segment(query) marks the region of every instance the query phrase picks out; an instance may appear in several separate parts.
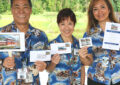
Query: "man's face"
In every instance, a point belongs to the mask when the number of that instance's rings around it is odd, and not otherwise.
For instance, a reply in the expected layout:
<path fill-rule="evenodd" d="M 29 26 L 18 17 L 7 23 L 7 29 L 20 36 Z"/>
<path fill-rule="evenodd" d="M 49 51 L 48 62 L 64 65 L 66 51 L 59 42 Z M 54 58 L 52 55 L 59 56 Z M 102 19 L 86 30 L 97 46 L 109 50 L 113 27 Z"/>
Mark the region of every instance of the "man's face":
<path fill-rule="evenodd" d="M 24 25 L 29 23 L 30 14 L 32 13 L 32 9 L 29 4 L 28 0 L 14 0 L 13 3 L 11 10 L 12 12 L 15 23 L 20 25 Z"/>

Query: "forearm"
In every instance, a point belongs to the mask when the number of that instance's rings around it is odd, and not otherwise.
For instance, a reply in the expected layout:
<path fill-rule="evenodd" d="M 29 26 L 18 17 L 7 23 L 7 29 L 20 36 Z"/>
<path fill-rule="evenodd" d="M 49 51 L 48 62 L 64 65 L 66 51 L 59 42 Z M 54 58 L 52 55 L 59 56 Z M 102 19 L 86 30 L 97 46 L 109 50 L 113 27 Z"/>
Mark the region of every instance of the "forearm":
<path fill-rule="evenodd" d="M 56 65 L 56 63 L 55 65 L 52 61 L 49 66 L 47 66 L 46 70 L 49 72 L 51 72 L 55 69 Z"/>
<path fill-rule="evenodd" d="M 85 66 L 82 66 L 81 69 L 81 85 L 84 85 L 85 79 Z"/>

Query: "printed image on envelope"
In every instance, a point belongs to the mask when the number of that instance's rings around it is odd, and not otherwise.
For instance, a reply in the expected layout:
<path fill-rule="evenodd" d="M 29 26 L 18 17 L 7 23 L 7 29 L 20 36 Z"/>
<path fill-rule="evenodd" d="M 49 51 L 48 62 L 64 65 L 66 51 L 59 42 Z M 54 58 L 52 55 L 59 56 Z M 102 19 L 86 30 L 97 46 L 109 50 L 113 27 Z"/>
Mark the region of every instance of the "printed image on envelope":
<path fill-rule="evenodd" d="M 58 54 L 56 53 L 60 54 L 64 54 L 71 53 L 71 43 L 67 42 L 68 43 L 54 43 L 50 45 L 51 47 L 51 54 Z"/>
<path fill-rule="evenodd" d="M 51 59 L 51 51 L 49 50 L 43 50 L 39 51 L 30 51 L 30 62 L 35 62 L 40 60 L 41 61 L 50 61 Z"/>
<path fill-rule="evenodd" d="M 92 46 L 92 40 L 89 36 L 88 38 L 83 38 L 79 39 L 79 42 L 80 48 L 87 46 L 88 47 Z"/>
<path fill-rule="evenodd" d="M 118 26 L 117 26 L 113 24 L 111 24 L 111 30 L 118 30 Z"/>
<path fill-rule="evenodd" d="M 0 33 L 0 52 L 5 51 L 25 51 L 25 37 L 24 33 L 21 32 L 17 33 L 12 32 L 8 33 L 9 32 L 3 32 L 5 33 Z"/>

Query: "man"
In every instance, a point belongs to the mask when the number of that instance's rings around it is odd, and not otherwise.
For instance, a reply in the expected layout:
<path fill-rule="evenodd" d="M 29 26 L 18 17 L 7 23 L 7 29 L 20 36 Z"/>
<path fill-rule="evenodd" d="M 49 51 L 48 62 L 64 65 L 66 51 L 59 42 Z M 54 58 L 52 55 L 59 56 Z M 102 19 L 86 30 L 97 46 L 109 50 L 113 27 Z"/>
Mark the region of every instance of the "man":
<path fill-rule="evenodd" d="M 39 61 L 35 62 L 35 64 L 30 62 L 30 54 L 29 54 L 31 50 L 41 50 L 46 49 L 46 45 L 48 41 L 46 34 L 43 31 L 36 29 L 29 24 L 29 19 L 32 12 L 32 7 L 31 0 L 11 0 L 11 13 L 12 11 L 14 21 L 10 24 L 0 29 L 1 32 L 24 32 L 25 34 L 25 52 L 12 52 L 12 56 L 14 57 L 7 57 L 9 56 L 7 52 L 1 52 L 0 55 L 0 60 L 2 60 L 3 65 L 2 72 L 1 70 L 0 75 L 2 75 L 1 80 L 3 80 L 0 84 L 3 85 L 24 85 L 25 83 L 31 85 L 37 85 L 41 84 L 39 82 L 38 72 L 41 71 L 43 71 L 46 67 L 46 63 L 41 61 Z M 27 72 L 26 76 L 28 77 L 27 80 L 23 79 L 22 78 L 18 80 L 16 75 L 20 75 L 23 73 L 19 74 L 16 74 L 20 72 L 18 72 L 18 68 L 23 70 L 23 69 L 27 68 Z M 29 79 L 30 77 L 28 76 L 32 76 L 33 79 Z"/>

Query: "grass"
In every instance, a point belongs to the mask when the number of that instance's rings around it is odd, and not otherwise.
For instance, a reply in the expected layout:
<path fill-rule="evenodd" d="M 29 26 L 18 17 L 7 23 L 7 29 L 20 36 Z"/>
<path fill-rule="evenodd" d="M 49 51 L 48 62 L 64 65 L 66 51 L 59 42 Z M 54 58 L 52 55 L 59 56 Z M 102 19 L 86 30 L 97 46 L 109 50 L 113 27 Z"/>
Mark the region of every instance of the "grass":
<path fill-rule="evenodd" d="M 47 35 L 49 40 L 51 40 L 57 37 L 58 35 L 59 33 L 60 35 L 59 29 L 57 25 L 56 20 L 57 13 L 55 12 L 45 12 L 45 13 L 38 15 L 31 15 L 30 21 L 31 25 L 35 27 L 44 31 Z M 87 22 L 86 14 L 84 13 L 77 12 L 75 13 L 76 15 L 77 21 L 73 35 L 77 38 L 81 38 L 83 35 L 86 29 L 85 30 Z M 4 14 L 0 15 L 0 27 L 4 26 L 12 22 L 13 20 L 12 15 L 2 15 Z"/>

